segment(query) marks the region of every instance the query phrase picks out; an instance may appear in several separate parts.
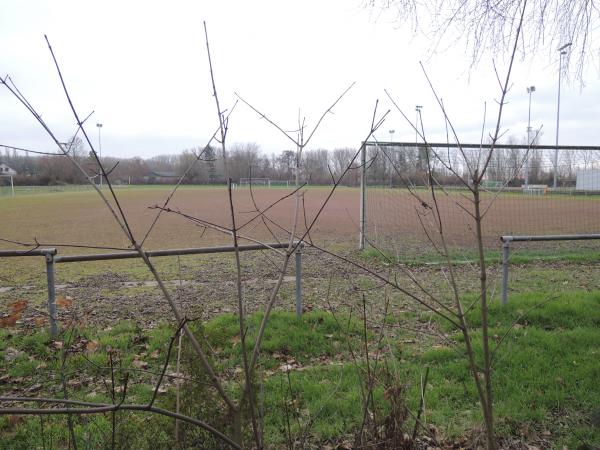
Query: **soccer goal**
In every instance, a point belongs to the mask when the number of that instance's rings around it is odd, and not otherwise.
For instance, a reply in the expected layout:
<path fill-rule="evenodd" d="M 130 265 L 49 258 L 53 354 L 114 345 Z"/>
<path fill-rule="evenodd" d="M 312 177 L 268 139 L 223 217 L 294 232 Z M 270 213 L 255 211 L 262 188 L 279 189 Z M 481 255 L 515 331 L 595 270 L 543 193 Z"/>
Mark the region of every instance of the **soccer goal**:
<path fill-rule="evenodd" d="M 286 187 L 286 188 L 290 186 L 290 183 L 288 180 L 270 180 L 270 187 Z M 293 181 L 292 183 L 291 185 L 293 185 Z"/>
<path fill-rule="evenodd" d="M 239 182 L 239 186 L 242 187 L 256 186 L 259 187 L 271 187 L 271 179 L 267 178 L 240 178 Z"/>
<path fill-rule="evenodd" d="M 446 242 L 457 250 L 471 250 L 474 244 L 473 201 L 473 172 L 486 167 L 485 177 L 480 184 L 480 208 L 485 214 L 482 224 L 486 247 L 491 249 L 499 246 L 499 237 L 503 235 L 518 235 L 537 236 L 563 234 L 599 234 L 600 200 L 600 190 L 600 146 L 556 146 L 496 145 L 494 149 L 478 144 L 427 144 L 366 142 L 361 160 L 360 248 L 371 245 L 397 253 L 411 252 L 419 255 L 425 248 L 440 247 L 439 226 L 441 221 Z"/>

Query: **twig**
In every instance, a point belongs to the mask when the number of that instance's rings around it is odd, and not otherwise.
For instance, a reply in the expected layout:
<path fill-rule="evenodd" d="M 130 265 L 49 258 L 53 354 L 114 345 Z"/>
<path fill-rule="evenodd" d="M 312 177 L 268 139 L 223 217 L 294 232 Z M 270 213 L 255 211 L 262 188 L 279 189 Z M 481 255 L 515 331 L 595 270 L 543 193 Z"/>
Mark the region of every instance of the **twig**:
<path fill-rule="evenodd" d="M 141 411 L 150 412 L 180 420 L 201 427 L 232 447 L 236 449 L 242 449 L 239 445 L 218 430 L 201 420 L 146 404 L 117 404 L 95 403 L 72 400 L 68 400 L 53 398 L 21 397 L 8 397 L 4 396 L 0 398 L 0 402 L 31 402 L 46 403 L 69 404 L 86 406 L 82 408 L 20 408 L 16 407 L 4 408 L 0 408 L 0 415 L 35 415 L 92 414 L 105 413 L 115 411 Z"/>
<path fill-rule="evenodd" d="M 164 364 L 158 380 L 155 386 L 151 400 L 149 402 L 149 406 L 152 407 L 155 401 L 157 396 L 169 363 L 170 359 L 171 352 L 174 344 L 184 325 L 187 323 L 187 319 L 184 318 L 180 323 L 170 339 Z"/>
<path fill-rule="evenodd" d="M 412 435 L 412 439 L 411 441 L 414 447 L 414 445 L 416 438 L 418 427 L 419 421 L 420 423 L 420 418 L 424 411 L 425 401 L 425 395 L 429 372 L 429 366 L 427 366 L 423 383 L 421 387 L 421 392 L 419 408 L 415 422 Z"/>
<path fill-rule="evenodd" d="M 248 392 L 247 397 L 249 401 L 251 419 L 255 441 L 259 449 L 262 448 L 261 437 L 256 418 L 256 412 L 254 402 L 254 390 L 252 380 L 252 375 L 248 360 L 246 344 L 246 331 L 245 320 L 244 299 L 242 289 L 242 271 L 239 246 L 237 235 L 232 189 L 232 181 L 230 177 L 228 184 L 228 195 L 231 217 L 233 243 L 235 251 L 236 282 L 238 305 L 238 319 L 240 334 L 240 340 L 245 378 L 245 384 L 244 391 Z M 258 338 L 254 346 L 259 346 Z"/>

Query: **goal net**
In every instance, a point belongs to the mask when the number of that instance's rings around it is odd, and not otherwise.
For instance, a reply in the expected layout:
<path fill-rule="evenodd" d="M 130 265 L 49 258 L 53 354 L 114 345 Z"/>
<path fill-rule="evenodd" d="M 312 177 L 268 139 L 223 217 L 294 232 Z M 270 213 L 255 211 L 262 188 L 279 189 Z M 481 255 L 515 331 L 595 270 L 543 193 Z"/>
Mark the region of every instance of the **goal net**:
<path fill-rule="evenodd" d="M 271 185 L 271 180 L 268 178 L 240 178 L 239 182 L 239 186 L 242 187 L 254 186 L 263 187 L 270 187 Z"/>
<path fill-rule="evenodd" d="M 366 247 L 370 244 L 394 253 L 411 253 L 415 254 L 437 248 L 442 245 L 440 229 L 448 246 L 456 250 L 471 250 L 476 246 L 473 193 L 473 174 L 487 168 L 481 183 L 481 197 L 482 229 L 485 247 L 497 249 L 501 235 L 598 234 L 600 227 L 600 147 L 569 147 L 537 146 L 499 145 L 493 151 L 488 147 L 477 145 L 463 145 L 459 147 L 445 144 L 385 143 L 370 142 L 366 146 L 364 173 L 364 218 L 363 233 Z"/>

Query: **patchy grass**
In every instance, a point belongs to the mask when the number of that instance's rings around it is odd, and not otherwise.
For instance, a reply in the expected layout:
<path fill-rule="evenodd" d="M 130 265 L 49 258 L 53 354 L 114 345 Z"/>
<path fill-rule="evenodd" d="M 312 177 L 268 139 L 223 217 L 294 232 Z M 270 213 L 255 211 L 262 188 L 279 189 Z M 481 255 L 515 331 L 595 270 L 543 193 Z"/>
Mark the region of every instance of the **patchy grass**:
<path fill-rule="evenodd" d="M 532 294 L 514 295 L 508 305 L 493 303 L 489 312 L 496 344 L 519 316 L 526 313 L 499 347 L 494 358 L 495 410 L 500 436 L 520 436 L 526 442 L 549 441 L 553 446 L 575 448 L 582 444 L 599 445 L 600 429 L 592 424 L 600 402 L 600 364 L 600 294 L 579 291 L 550 297 Z M 361 424 L 365 366 L 360 321 L 341 315 L 336 319 L 329 313 L 311 312 L 298 321 L 293 314 L 275 312 L 266 333 L 257 377 L 257 401 L 265 416 L 265 439 L 273 446 L 284 446 L 289 439 L 315 443 L 349 439 Z M 424 419 L 438 429 L 438 437 L 454 440 L 480 427 L 482 421 L 476 393 L 461 352 L 462 336 L 440 325 L 451 333 L 455 347 L 411 341 L 401 332 L 387 333 L 375 371 L 378 376 L 374 393 L 376 418 L 383 420 L 390 411 L 386 373 L 406 387 L 406 403 L 415 411 L 419 402 L 419 380 L 426 366 L 430 368 Z M 157 371 L 161 369 L 173 328 L 165 324 L 150 330 L 141 330 L 133 323 L 124 322 L 103 330 L 81 329 L 67 340 L 68 356 L 66 369 L 71 397 L 97 401 L 110 401 L 105 383 L 110 374 L 107 367 L 110 353 L 120 370 L 115 372 L 118 384 L 126 370 L 130 377 L 128 401 L 145 402 L 151 398 Z M 8 383 L 2 389 L 6 395 L 42 382 L 43 386 L 35 395 L 61 395 L 52 392 L 62 352 L 45 332 L 14 334 L 1 330 L 0 350 L 5 357 L 0 362 L 0 373 Z M 235 314 L 224 314 L 195 328 L 206 337 L 230 392 L 239 392 L 240 366 L 239 326 Z M 173 421 L 146 414 L 119 413 L 118 443 L 139 449 L 151 444 L 153 448 L 168 448 L 173 437 Z M 22 449 L 42 446 L 40 419 L 31 417 L 21 420 L 0 417 L 0 447 Z M 82 446 L 103 447 L 110 435 L 110 415 L 76 418 L 76 433 Z M 68 440 L 65 417 L 44 418 L 45 444 L 64 445 Z M 262 315 L 253 313 L 247 319 L 247 341 L 251 350 Z M 205 388 L 189 385 L 183 402 L 190 412 Z M 158 404 L 171 409 L 174 404 L 174 383 L 167 381 L 167 392 L 159 395 Z M 479 318 L 476 310 L 469 312 L 468 320 L 474 327 L 474 346 L 480 353 Z M 371 363 L 374 359 L 376 332 L 372 330 L 368 333 Z M 5 359 L 12 349 L 22 352 L 9 362 Z M 353 360 L 349 347 L 359 359 Z"/>
<path fill-rule="evenodd" d="M 495 341 L 492 348 L 496 347 L 494 361 L 495 412 L 501 433 L 525 432 L 539 436 L 551 436 L 554 442 L 573 448 L 585 443 L 600 443 L 600 429 L 592 424 L 592 417 L 597 414 L 600 403 L 600 389 L 597 382 L 600 376 L 600 294 L 581 291 L 567 293 L 540 295 L 531 293 L 513 296 L 508 305 L 493 303 L 490 307 L 490 333 Z M 432 391 L 428 395 L 432 418 L 443 412 L 440 419 L 452 424 L 449 431 L 453 433 L 460 431 L 454 427 L 468 410 L 472 418 L 479 417 L 476 394 L 465 366 L 464 358 L 449 348 L 428 350 L 420 356 L 432 369 Z M 474 328 L 474 346 L 481 354 L 480 316 L 476 308 L 468 314 L 468 321 Z M 453 339 L 460 344 L 463 335 L 456 333 Z M 449 329 L 445 323 L 440 322 L 444 328 Z"/>
<path fill-rule="evenodd" d="M 562 245 L 554 243 L 539 248 L 527 248 L 527 243 L 512 243 L 510 254 L 510 264 L 525 264 L 554 262 L 567 263 L 594 263 L 600 259 L 600 250 L 596 247 L 583 247 L 575 245 Z M 443 257 L 428 246 L 421 246 L 418 252 L 411 253 L 410 251 L 399 256 L 383 251 L 372 248 L 365 249 L 361 254 L 363 258 L 379 260 L 385 263 L 391 262 L 405 264 L 411 266 L 434 265 L 446 264 L 448 262 Z M 462 249 L 450 250 L 450 261 L 454 264 L 477 264 L 478 260 L 477 250 Z M 485 251 L 486 264 L 502 264 L 502 247 L 499 243 L 497 249 L 489 249 Z"/>
<path fill-rule="evenodd" d="M 338 322 L 331 314 L 323 312 L 314 312 L 304 315 L 300 321 L 292 313 L 280 312 L 273 312 L 270 317 L 269 324 L 265 332 L 261 352 L 266 358 L 265 364 L 276 363 L 278 358 L 290 356 L 302 364 L 310 362 L 313 358 L 320 357 L 331 358 L 344 352 L 347 337 L 352 340 L 360 333 L 361 324 L 355 319 L 340 318 Z M 210 321 L 203 327 L 204 333 L 218 356 L 229 360 L 231 364 L 240 365 L 240 345 L 239 324 L 237 316 L 233 314 L 224 314 Z M 246 335 L 248 350 L 253 351 L 259 327 L 263 317 L 263 313 L 257 313 L 249 316 L 246 322 L 247 330 Z"/>

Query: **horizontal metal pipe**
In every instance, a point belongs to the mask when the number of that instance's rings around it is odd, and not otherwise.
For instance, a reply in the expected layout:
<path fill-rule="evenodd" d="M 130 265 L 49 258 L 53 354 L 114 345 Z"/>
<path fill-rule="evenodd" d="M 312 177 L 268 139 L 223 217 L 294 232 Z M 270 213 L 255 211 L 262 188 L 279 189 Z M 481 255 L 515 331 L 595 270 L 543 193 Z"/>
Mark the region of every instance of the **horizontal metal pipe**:
<path fill-rule="evenodd" d="M 129 251 L 125 252 L 120 252 L 99 254 L 77 255 L 73 255 L 55 256 L 54 261 L 58 263 L 107 260 L 136 258 L 141 257 L 137 251 Z M 189 248 L 148 251 L 145 252 L 148 257 L 157 257 L 183 255 L 205 254 L 235 252 L 235 246 L 219 246 L 217 247 Z M 272 243 L 270 244 L 260 244 L 242 245 L 238 246 L 239 251 L 265 250 L 271 248 L 287 248 L 290 243 Z"/>
<path fill-rule="evenodd" d="M 551 235 L 529 236 L 502 236 L 500 240 L 503 242 L 544 241 L 554 241 L 577 240 L 595 240 L 600 239 L 600 234 L 579 234 L 575 235 Z"/>
<path fill-rule="evenodd" d="M 38 256 L 55 255 L 57 252 L 56 248 L 42 248 L 44 249 L 21 250 L 0 250 L 0 257 L 12 257 L 33 256 Z"/>
<path fill-rule="evenodd" d="M 489 149 L 491 145 L 474 144 L 460 143 L 462 144 L 452 143 L 427 143 L 427 144 L 411 142 L 398 142 L 368 141 L 363 143 L 367 146 L 394 147 L 406 147 L 413 148 L 416 146 L 420 147 L 441 148 L 484 149 Z M 558 147 L 555 145 L 533 145 L 529 146 L 520 144 L 495 144 L 494 149 L 514 149 L 549 150 L 554 150 Z M 561 150 L 580 150 L 593 151 L 600 150 L 600 146 L 573 146 L 561 145 L 557 148 Z"/>

